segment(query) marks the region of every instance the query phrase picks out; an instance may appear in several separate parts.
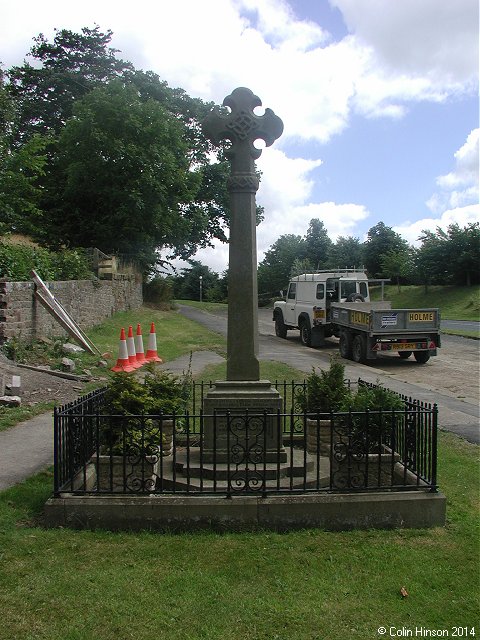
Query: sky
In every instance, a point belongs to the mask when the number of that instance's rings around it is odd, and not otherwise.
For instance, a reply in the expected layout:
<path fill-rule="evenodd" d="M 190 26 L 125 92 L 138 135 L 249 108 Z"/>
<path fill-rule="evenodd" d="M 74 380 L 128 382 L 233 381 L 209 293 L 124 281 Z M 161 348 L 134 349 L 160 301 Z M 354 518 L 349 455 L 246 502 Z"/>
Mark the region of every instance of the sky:
<path fill-rule="evenodd" d="M 53 41 L 55 27 L 78 31 L 85 26 L 113 30 L 112 45 L 138 68 L 155 72 L 172 87 L 181 87 L 191 96 L 220 104 L 238 86 L 248 87 L 284 121 L 284 134 L 270 147 L 264 149 L 257 164 L 263 175 L 256 201 L 265 208 L 265 218 L 257 230 L 258 260 L 282 234 L 305 235 L 311 218 L 321 219 L 333 241 L 339 236 L 353 236 L 365 241 L 367 231 L 381 220 L 415 245 L 423 229 L 435 230 L 456 222 L 461 226 L 480 220 L 478 179 L 479 137 L 478 65 L 479 0 L 140 0 L 134 3 L 121 0 L 82 0 L 81 4 L 59 0 L 24 0 L 20 3 L 0 0 L 0 59 L 4 69 L 21 64 L 39 32 Z M 228 265 L 228 246 L 219 244 L 201 251 L 194 257 L 220 273 Z"/>

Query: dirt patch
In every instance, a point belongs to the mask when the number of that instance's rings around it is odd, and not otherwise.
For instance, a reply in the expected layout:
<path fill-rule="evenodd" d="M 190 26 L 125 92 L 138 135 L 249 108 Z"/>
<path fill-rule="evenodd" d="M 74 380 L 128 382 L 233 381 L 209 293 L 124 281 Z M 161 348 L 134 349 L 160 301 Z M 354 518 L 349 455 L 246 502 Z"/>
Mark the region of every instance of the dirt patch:
<path fill-rule="evenodd" d="M 21 377 L 21 391 L 22 405 L 31 406 L 39 403 L 48 402 L 54 402 L 58 405 L 62 405 L 75 399 L 84 393 L 85 387 L 85 383 L 80 381 L 66 379 L 53 376 L 49 373 L 29 370 L 16 366 L 15 363 L 9 360 L 2 354 L 0 354 L 0 376 L 4 376 L 4 380 L 7 385 L 11 384 L 13 374 Z"/>

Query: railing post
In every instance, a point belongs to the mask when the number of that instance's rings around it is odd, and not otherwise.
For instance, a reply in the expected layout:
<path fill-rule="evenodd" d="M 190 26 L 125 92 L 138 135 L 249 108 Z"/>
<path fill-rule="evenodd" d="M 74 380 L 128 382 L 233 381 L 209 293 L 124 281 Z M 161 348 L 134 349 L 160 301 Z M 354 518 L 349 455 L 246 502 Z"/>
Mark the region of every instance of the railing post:
<path fill-rule="evenodd" d="M 437 437 L 438 433 L 438 407 L 436 403 L 433 406 L 432 415 L 433 419 L 432 430 L 432 440 L 431 461 L 432 465 L 431 492 L 438 492 L 437 483 L 437 451 L 438 441 Z"/>
<path fill-rule="evenodd" d="M 57 407 L 55 405 L 54 410 L 54 496 L 59 498 L 59 434 L 59 428 L 58 423 L 59 419 Z"/>

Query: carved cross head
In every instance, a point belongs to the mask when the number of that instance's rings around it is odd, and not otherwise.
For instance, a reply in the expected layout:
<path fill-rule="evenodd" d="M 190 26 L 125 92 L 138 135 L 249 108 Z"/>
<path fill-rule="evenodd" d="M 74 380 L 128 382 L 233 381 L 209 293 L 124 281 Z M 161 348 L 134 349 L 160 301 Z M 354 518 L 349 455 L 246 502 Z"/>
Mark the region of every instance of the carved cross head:
<path fill-rule="evenodd" d="M 231 109 L 230 114 L 224 115 L 216 108 L 203 120 L 203 130 L 206 136 L 215 144 L 219 144 L 221 140 L 228 139 L 233 144 L 227 153 L 234 163 L 236 159 L 241 161 L 237 164 L 244 164 L 241 160 L 247 161 L 246 154 L 250 162 L 260 157 L 262 151 L 254 146 L 255 140 L 262 139 L 268 147 L 283 133 L 283 122 L 272 110 L 267 108 L 262 116 L 258 116 L 253 112 L 254 108 L 262 105 L 261 100 L 248 88 L 241 87 L 236 89 L 224 99 L 223 104 Z"/>

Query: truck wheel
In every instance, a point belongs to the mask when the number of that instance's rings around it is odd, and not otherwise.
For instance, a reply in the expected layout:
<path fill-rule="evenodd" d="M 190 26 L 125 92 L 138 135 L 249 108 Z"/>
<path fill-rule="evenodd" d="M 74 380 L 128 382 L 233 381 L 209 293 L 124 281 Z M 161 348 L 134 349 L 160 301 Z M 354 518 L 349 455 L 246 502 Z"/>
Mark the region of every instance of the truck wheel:
<path fill-rule="evenodd" d="M 285 339 L 287 336 L 287 328 L 285 324 L 284 325 L 283 317 L 281 316 L 277 316 L 275 320 L 275 332 L 276 336 Z"/>
<path fill-rule="evenodd" d="M 352 358 L 354 362 L 360 363 L 364 363 L 366 360 L 366 340 L 364 336 L 358 333 L 353 339 L 352 350 Z"/>
<path fill-rule="evenodd" d="M 405 359 L 409 358 L 411 356 L 412 352 L 413 351 L 399 351 L 398 354 L 400 358 Z"/>
<path fill-rule="evenodd" d="M 430 358 L 430 353 L 427 351 L 415 351 L 414 354 L 415 360 L 416 358 L 417 363 L 421 364 L 425 364 Z"/>
<path fill-rule="evenodd" d="M 346 332 L 342 331 L 340 335 L 339 348 L 339 352 L 341 357 L 345 359 L 352 359 L 352 342 L 350 334 Z"/>
<path fill-rule="evenodd" d="M 303 319 L 300 325 L 300 333 L 301 341 L 304 346 L 310 347 L 311 345 L 311 329 L 308 320 Z"/>

